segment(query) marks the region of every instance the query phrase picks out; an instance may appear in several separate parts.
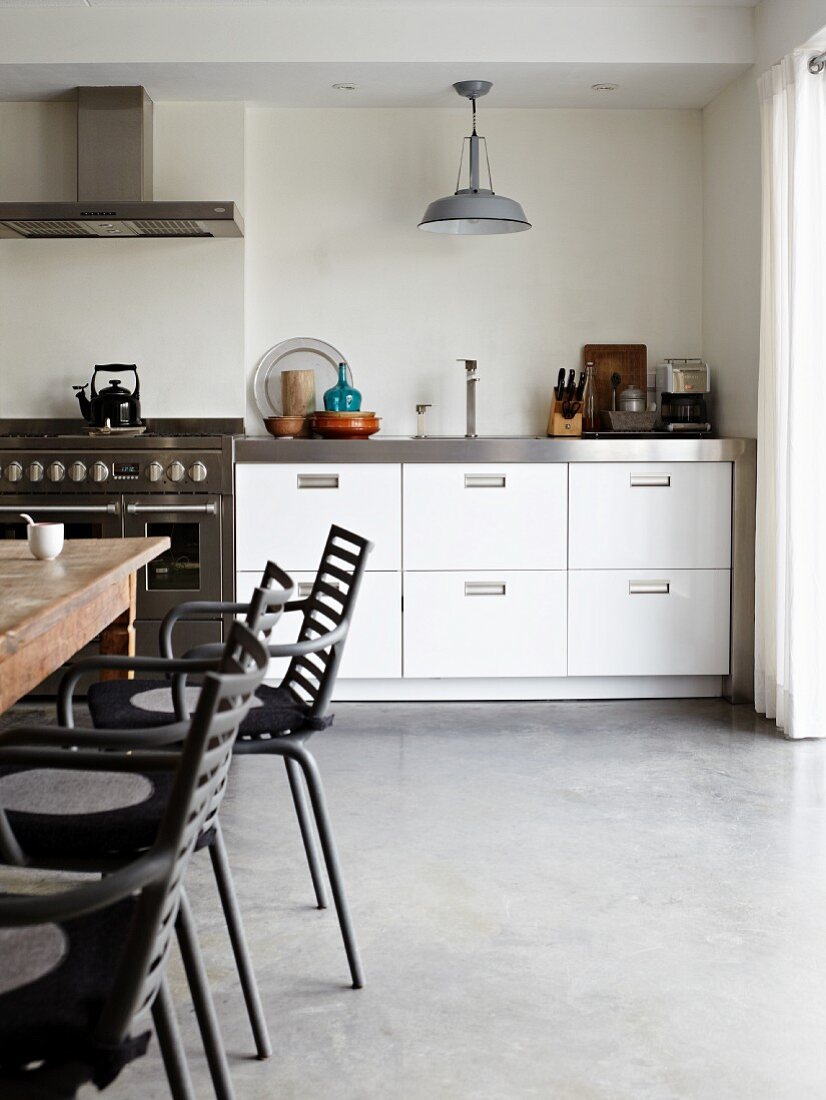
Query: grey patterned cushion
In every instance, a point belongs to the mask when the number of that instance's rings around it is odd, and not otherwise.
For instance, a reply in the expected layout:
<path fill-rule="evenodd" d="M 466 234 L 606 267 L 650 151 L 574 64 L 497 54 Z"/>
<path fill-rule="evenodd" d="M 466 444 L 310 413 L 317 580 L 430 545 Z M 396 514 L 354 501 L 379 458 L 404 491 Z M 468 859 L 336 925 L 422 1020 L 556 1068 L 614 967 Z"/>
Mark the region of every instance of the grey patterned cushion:
<path fill-rule="evenodd" d="M 0 770 L 0 805 L 4 806 L 15 837 L 25 852 L 36 857 L 44 854 L 88 858 L 121 853 L 131 854 L 149 847 L 153 843 L 173 782 L 172 773 L 135 774 L 3 766 Z"/>
<path fill-rule="evenodd" d="M 0 939 L 0 1005 L 0 1097 L 20 1095 L 11 1083 L 33 1077 L 36 1084 L 37 1075 L 22 1070 L 28 1063 L 45 1061 L 44 1070 L 67 1061 L 88 1065 L 88 1078 L 103 1086 L 113 1080 L 125 1063 L 145 1052 L 149 1033 L 105 1049 L 95 1044 L 92 1034 L 109 994 L 126 942 L 135 907 L 134 899 L 127 899 L 102 911 L 58 925 L 45 925 L 30 929 L 0 929 Z M 64 949 L 56 952 L 55 932 L 59 934 Z M 23 963 L 14 955 L 22 951 L 26 957 Z"/>

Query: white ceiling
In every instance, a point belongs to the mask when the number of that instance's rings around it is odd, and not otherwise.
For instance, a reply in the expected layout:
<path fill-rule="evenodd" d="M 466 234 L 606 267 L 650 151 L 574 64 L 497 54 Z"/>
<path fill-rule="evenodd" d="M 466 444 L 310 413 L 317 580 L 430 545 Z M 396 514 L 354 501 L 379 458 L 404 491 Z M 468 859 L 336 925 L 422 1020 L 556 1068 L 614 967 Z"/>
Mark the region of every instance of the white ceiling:
<path fill-rule="evenodd" d="M 296 0 L 0 0 L 0 8 L 73 8 L 92 7 L 97 8 L 152 7 L 264 7 L 296 4 Z M 755 7 L 760 0 L 518 0 L 531 6 L 546 7 L 605 7 L 610 8 L 633 7 L 707 7 L 712 8 Z M 480 0 L 402 0 L 406 4 L 422 5 L 435 4 L 443 6 L 466 7 L 475 5 Z M 374 6 L 394 7 L 394 0 L 355 0 L 358 3 Z M 303 0 L 303 6 L 311 6 L 314 0 Z M 502 0 L 482 0 L 482 2 L 502 3 Z M 328 4 L 336 0 L 326 0 Z M 315 1 L 323 4 L 325 0 Z"/>

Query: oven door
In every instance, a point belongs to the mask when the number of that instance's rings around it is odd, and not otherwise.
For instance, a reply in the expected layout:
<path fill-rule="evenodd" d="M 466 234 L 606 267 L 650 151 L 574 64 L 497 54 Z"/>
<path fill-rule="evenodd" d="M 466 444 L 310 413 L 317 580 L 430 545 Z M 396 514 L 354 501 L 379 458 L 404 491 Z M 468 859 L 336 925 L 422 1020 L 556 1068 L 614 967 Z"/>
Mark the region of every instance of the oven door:
<path fill-rule="evenodd" d="M 122 535 L 121 500 L 119 494 L 110 498 L 97 496 L 79 497 L 62 495 L 26 496 L 21 494 L 12 496 L 0 495 L 0 539 L 26 539 L 26 521 L 22 519 L 21 512 L 30 513 L 35 520 L 62 522 L 65 526 L 65 539 L 102 538 L 116 538 Z"/>
<path fill-rule="evenodd" d="M 124 533 L 125 537 L 144 536 L 168 536 L 171 543 L 171 549 L 150 562 L 138 573 L 137 616 L 139 620 L 162 619 L 169 610 L 185 600 L 221 600 L 221 518 L 220 497 L 203 495 L 180 496 L 154 495 L 141 497 L 126 496 L 124 508 Z"/>

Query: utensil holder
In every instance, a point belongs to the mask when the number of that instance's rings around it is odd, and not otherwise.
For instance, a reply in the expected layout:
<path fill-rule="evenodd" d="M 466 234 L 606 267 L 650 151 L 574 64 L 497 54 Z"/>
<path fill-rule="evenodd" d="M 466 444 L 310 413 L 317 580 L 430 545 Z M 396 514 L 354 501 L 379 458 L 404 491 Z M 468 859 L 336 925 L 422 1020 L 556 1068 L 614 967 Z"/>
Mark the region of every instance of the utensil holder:
<path fill-rule="evenodd" d="M 568 419 L 563 416 L 563 402 L 554 396 L 551 403 L 546 434 L 550 437 L 566 437 L 573 438 L 583 436 L 583 419 L 581 410 Z"/>

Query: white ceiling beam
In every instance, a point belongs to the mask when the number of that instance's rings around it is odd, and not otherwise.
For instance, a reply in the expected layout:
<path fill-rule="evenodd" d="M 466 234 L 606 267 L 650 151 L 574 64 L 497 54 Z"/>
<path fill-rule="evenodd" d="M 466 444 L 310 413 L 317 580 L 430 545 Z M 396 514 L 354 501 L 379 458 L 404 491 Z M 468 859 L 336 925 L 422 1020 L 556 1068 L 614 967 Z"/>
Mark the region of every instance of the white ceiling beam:
<path fill-rule="evenodd" d="M 750 7 L 543 7 L 511 3 L 458 6 L 395 4 L 392 9 L 339 4 L 284 5 L 268 8 L 232 8 L 0 9 L 0 64 L 271 62 L 508 62 L 744 65 L 755 60 L 754 14 Z"/>

